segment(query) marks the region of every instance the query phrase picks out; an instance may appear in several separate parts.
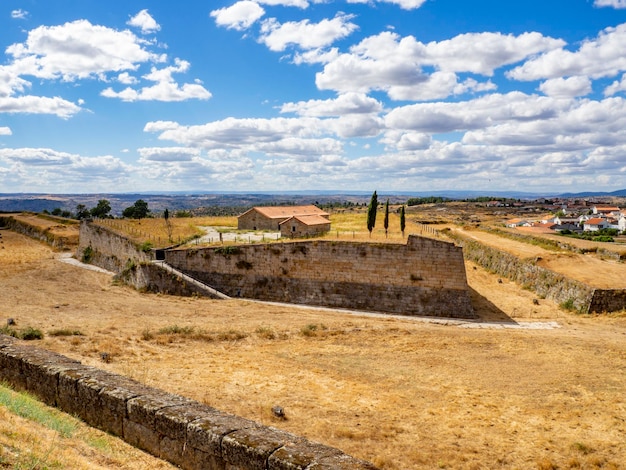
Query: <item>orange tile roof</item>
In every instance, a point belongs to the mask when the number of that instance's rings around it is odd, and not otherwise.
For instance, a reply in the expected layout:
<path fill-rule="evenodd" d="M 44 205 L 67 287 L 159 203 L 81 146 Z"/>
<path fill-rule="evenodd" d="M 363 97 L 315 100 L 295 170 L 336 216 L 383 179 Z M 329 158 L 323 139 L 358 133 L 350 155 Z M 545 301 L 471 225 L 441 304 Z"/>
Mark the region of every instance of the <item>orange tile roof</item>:
<path fill-rule="evenodd" d="M 588 220 L 584 222 L 584 224 L 589 225 L 597 225 L 601 223 L 606 221 L 606 219 L 600 218 L 591 218 L 593 219 L 588 219 Z"/>
<path fill-rule="evenodd" d="M 298 216 L 293 216 L 286 220 L 280 223 L 281 225 L 288 222 L 292 219 L 296 219 L 302 223 L 308 226 L 319 225 L 329 224 L 330 220 L 320 215 L 296 215 Z"/>
<path fill-rule="evenodd" d="M 281 219 L 294 216 L 304 216 L 309 215 L 328 216 L 329 214 L 313 205 L 309 205 L 305 206 L 270 206 L 256 207 L 252 209 L 271 219 Z"/>

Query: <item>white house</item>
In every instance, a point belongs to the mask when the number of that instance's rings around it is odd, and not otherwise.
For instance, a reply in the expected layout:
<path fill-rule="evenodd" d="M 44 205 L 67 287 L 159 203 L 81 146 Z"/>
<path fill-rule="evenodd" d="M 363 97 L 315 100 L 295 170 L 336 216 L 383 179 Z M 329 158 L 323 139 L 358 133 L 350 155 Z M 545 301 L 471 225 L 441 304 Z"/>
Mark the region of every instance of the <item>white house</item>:
<path fill-rule="evenodd" d="M 593 214 L 601 214 L 608 215 L 614 213 L 619 213 L 620 211 L 619 207 L 615 206 L 603 206 L 597 205 L 599 206 L 593 206 L 592 208 Z"/>
<path fill-rule="evenodd" d="M 583 227 L 583 231 L 598 231 L 609 227 L 609 224 L 607 220 L 603 218 L 592 218 L 585 221 Z"/>

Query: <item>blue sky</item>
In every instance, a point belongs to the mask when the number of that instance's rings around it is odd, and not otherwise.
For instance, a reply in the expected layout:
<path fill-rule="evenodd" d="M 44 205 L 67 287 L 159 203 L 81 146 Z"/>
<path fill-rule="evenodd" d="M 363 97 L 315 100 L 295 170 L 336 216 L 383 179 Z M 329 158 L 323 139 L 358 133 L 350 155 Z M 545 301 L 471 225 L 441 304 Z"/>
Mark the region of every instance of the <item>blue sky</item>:
<path fill-rule="evenodd" d="M 111 1 L 74 0 L 3 0 L 0 6 L 0 192 L 73 193 L 155 191 L 287 191 L 310 190 L 417 191 L 456 190 L 553 192 L 626 189 L 626 0 L 375 0 Z"/>

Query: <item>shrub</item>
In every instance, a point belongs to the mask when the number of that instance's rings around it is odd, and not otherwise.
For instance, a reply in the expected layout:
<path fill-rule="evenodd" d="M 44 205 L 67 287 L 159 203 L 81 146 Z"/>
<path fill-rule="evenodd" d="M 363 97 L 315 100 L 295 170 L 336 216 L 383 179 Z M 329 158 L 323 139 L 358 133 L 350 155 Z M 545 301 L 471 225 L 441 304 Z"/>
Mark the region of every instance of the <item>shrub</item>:
<path fill-rule="evenodd" d="M 241 249 L 239 247 L 235 246 L 223 246 L 225 247 L 220 247 L 215 250 L 215 254 L 220 254 L 224 256 L 236 255 L 241 253 Z"/>
<path fill-rule="evenodd" d="M 36 340 L 43 339 L 44 335 L 42 331 L 38 329 L 31 327 L 27 327 L 27 328 L 21 331 L 19 337 L 20 339 L 25 340 Z"/>
<path fill-rule="evenodd" d="M 217 339 L 223 341 L 235 341 L 239 340 L 244 339 L 248 336 L 246 333 L 234 330 L 233 331 L 232 329 L 225 332 L 219 332 L 217 335 Z"/>
<path fill-rule="evenodd" d="M 84 336 L 84 335 L 81 331 L 77 330 L 65 329 L 56 329 L 58 330 L 53 330 L 48 332 L 49 337 L 50 336 Z"/>
<path fill-rule="evenodd" d="M 566 310 L 571 311 L 577 310 L 575 306 L 574 301 L 572 298 L 570 298 L 563 302 L 559 305 L 562 309 Z"/>
<path fill-rule="evenodd" d="M 140 247 L 140 250 L 145 253 L 147 253 L 151 251 L 153 246 L 151 242 L 147 241 L 143 243 L 142 243 Z"/>
<path fill-rule="evenodd" d="M 261 326 L 256 329 L 256 333 L 259 337 L 272 340 L 272 339 L 276 339 L 277 336 L 275 332 L 269 327 L 263 327 Z"/>
<path fill-rule="evenodd" d="M 19 330 L 6 326 L 2 327 L 4 328 L 0 328 L 0 333 L 20 339 L 25 340 L 32 340 L 43 339 L 44 335 L 42 331 L 29 326 L 23 329 Z"/>
<path fill-rule="evenodd" d="M 90 263 L 92 260 L 94 255 L 94 251 L 90 244 L 83 250 L 82 261 L 85 263 Z"/>
<path fill-rule="evenodd" d="M 170 325 L 172 326 L 165 327 L 158 330 L 158 334 L 162 334 L 183 335 L 190 335 L 194 332 L 194 328 L 189 326 L 183 327 L 176 325 Z"/>

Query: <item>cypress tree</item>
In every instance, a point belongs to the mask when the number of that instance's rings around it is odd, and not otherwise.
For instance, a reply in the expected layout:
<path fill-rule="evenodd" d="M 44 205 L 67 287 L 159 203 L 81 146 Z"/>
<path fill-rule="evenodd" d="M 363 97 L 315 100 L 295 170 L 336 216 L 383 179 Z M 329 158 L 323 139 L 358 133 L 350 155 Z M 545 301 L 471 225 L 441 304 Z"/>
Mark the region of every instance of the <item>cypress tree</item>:
<path fill-rule="evenodd" d="M 405 217 L 405 207 L 403 204 L 400 209 L 400 227 L 402 234 L 403 238 L 404 236 L 405 228 L 406 224 Z"/>
<path fill-rule="evenodd" d="M 377 208 L 378 203 L 377 200 L 377 194 L 375 190 L 373 194 L 372 194 L 367 213 L 367 227 L 371 238 L 371 233 L 374 227 L 376 222 Z"/>
<path fill-rule="evenodd" d="M 385 204 L 385 211 L 384 222 L 385 234 L 387 238 L 389 223 L 389 200 L 388 198 Z"/>

